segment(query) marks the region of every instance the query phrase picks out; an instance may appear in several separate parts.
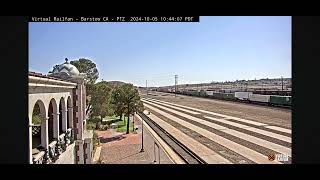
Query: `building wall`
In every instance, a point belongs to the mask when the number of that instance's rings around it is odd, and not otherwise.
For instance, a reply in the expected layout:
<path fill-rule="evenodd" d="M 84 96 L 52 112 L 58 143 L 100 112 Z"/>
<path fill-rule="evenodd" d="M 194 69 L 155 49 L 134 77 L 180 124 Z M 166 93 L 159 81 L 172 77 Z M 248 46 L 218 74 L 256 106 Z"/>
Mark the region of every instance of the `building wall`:
<path fill-rule="evenodd" d="M 84 164 L 84 150 L 83 148 L 84 144 L 84 140 L 76 140 L 76 142 L 74 143 L 76 143 L 75 147 L 76 151 L 76 157 L 75 155 L 76 162 L 74 163 L 79 164 Z"/>
<path fill-rule="evenodd" d="M 54 163 L 57 164 L 75 164 L 75 156 L 76 158 L 75 151 L 75 143 L 73 143 L 67 147 L 66 151 L 59 156 L 59 159 Z"/>
<path fill-rule="evenodd" d="M 72 99 L 72 93 L 67 91 L 66 92 L 54 93 L 37 93 L 33 94 L 29 93 L 29 99 L 28 97 L 29 105 L 29 118 L 32 119 L 32 115 L 33 109 L 37 100 L 41 100 L 44 104 L 45 106 L 45 110 L 48 111 L 49 106 L 51 99 L 54 99 L 57 104 L 57 107 L 55 108 L 59 109 L 59 103 L 61 98 L 64 98 L 65 102 L 65 107 L 67 107 L 67 101 L 68 97 L 71 97 Z"/>
<path fill-rule="evenodd" d="M 71 97 L 72 107 L 72 113 L 66 115 L 74 121 L 72 121 L 75 143 L 68 146 L 66 151 L 60 155 L 58 160 L 54 164 L 82 164 L 86 163 L 91 164 L 92 158 L 92 136 L 85 140 L 84 136 L 85 128 L 85 121 L 86 93 L 84 81 L 80 79 L 74 81 L 77 85 L 73 87 L 69 88 L 54 88 L 43 86 L 29 86 L 29 132 L 29 137 L 30 163 L 32 163 L 31 146 L 32 148 L 32 136 L 31 132 L 32 128 L 32 116 L 33 108 L 37 100 L 41 100 L 44 104 L 45 114 L 45 118 L 48 116 L 47 113 L 51 99 L 53 98 L 56 102 L 55 109 L 59 110 L 59 103 L 61 98 L 63 97 L 65 101 L 64 107 L 68 107 L 67 101 L 69 96 Z M 55 123 L 58 128 L 59 124 Z M 47 123 L 45 127 L 48 127 Z"/>
<path fill-rule="evenodd" d="M 84 103 L 83 105 L 83 100 L 85 96 L 85 94 L 83 91 L 83 90 L 85 87 L 83 83 L 79 84 L 78 84 L 76 89 L 73 90 L 73 106 L 74 110 L 73 115 L 74 119 L 75 137 L 78 140 L 84 140 L 83 137 L 84 128 L 83 125 L 84 120 L 85 120 L 83 115 L 85 110 Z"/>
<path fill-rule="evenodd" d="M 91 130 L 86 130 L 84 136 L 85 140 L 84 141 L 84 148 L 83 146 L 84 152 L 84 163 L 87 164 L 92 164 L 93 154 L 93 131 Z"/>
<path fill-rule="evenodd" d="M 43 119 L 48 117 L 48 111 L 50 102 L 53 98 L 55 101 L 56 105 L 55 109 L 59 110 L 59 105 L 61 97 L 62 98 L 64 98 L 64 106 L 67 107 L 67 101 L 68 97 L 72 97 L 72 90 L 70 89 L 59 88 L 41 87 L 30 87 L 29 85 L 29 95 L 28 99 L 29 103 L 28 108 L 29 108 L 28 112 L 29 126 L 29 162 L 32 163 L 32 154 L 31 156 L 32 148 L 32 117 L 33 109 L 35 105 L 35 104 L 39 99 L 44 105 L 44 109 L 45 113 L 42 115 L 44 115 Z M 48 124 L 48 121 L 42 121 L 42 129 L 47 131 Z M 47 145 L 43 145 L 43 147 L 47 147 L 48 145 L 49 142 L 45 142 Z M 49 138 L 42 137 L 42 139 L 47 139 Z M 48 134 L 47 132 L 46 135 Z"/>

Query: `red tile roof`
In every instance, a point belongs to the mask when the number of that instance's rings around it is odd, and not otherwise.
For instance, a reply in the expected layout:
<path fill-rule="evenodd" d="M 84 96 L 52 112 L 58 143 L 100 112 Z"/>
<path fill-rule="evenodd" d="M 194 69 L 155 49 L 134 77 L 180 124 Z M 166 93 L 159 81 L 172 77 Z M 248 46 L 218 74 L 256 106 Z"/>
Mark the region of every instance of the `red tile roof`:
<path fill-rule="evenodd" d="M 32 76 L 44 78 L 55 80 L 63 81 L 68 82 L 72 82 L 67 80 L 66 80 L 50 76 L 39 73 L 34 72 L 30 71 L 28 73 L 29 76 Z"/>

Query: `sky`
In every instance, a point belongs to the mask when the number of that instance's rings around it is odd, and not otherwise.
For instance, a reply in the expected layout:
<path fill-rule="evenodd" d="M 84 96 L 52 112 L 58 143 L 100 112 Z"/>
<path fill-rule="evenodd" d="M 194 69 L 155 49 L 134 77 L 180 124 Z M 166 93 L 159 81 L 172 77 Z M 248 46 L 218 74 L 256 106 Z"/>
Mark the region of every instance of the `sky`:
<path fill-rule="evenodd" d="M 47 74 L 55 64 L 62 64 L 65 58 L 72 60 L 87 58 L 96 63 L 99 73 L 99 80 L 113 81 L 114 80 L 127 82 L 139 86 L 146 86 L 146 79 L 149 86 L 161 86 L 174 85 L 174 75 L 178 75 L 178 84 L 205 83 L 213 81 L 224 81 L 247 80 L 266 78 L 291 78 L 291 17 L 254 17 L 244 16 L 234 17 L 230 16 L 224 17 L 206 17 L 200 16 L 200 22 L 174 23 L 146 23 L 142 22 L 136 23 L 99 23 L 75 22 L 71 23 L 49 22 L 29 22 L 29 71 L 33 71 Z"/>

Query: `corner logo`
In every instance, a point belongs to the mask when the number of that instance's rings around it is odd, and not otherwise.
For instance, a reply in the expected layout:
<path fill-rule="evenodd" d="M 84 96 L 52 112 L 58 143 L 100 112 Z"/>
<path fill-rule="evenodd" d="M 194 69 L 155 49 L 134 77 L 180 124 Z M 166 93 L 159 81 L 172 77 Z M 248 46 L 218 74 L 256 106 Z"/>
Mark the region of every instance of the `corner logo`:
<path fill-rule="evenodd" d="M 287 155 L 281 154 L 268 154 L 268 158 L 271 162 L 272 161 L 276 160 L 280 162 L 289 161 L 289 157 Z"/>
<path fill-rule="evenodd" d="M 270 154 L 269 153 L 268 158 L 270 161 L 274 161 L 275 159 L 275 154 Z"/>

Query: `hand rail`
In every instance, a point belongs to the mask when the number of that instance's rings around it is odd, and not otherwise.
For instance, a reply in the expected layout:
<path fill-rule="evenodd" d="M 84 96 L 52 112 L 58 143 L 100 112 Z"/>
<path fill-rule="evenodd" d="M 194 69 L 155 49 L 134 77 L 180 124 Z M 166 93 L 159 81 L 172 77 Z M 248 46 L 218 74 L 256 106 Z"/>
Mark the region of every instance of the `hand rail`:
<path fill-rule="evenodd" d="M 158 144 L 154 141 L 154 159 L 155 157 L 154 162 L 156 162 L 156 153 L 155 146 L 159 147 L 158 148 L 158 155 L 159 165 L 160 163 L 160 148 Z"/>
<path fill-rule="evenodd" d="M 33 164 L 43 164 L 44 163 L 44 159 L 45 151 L 40 151 L 40 152 L 34 155 L 33 156 Z"/>

